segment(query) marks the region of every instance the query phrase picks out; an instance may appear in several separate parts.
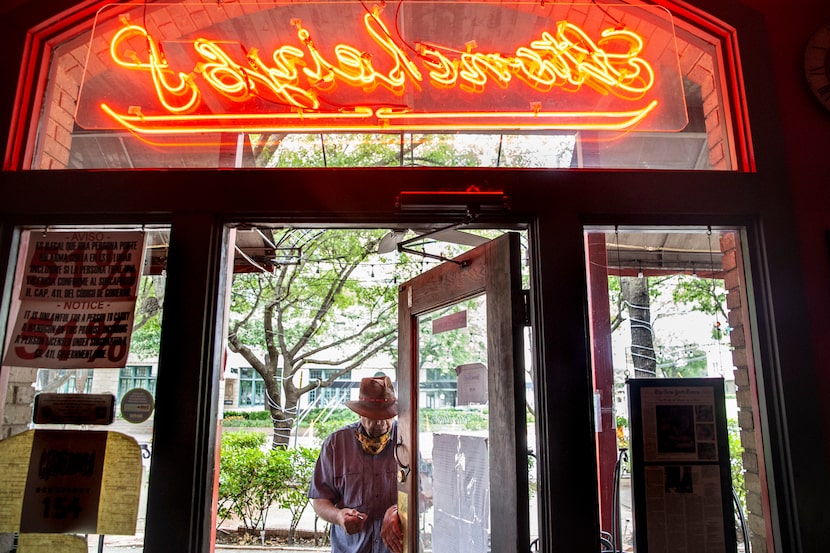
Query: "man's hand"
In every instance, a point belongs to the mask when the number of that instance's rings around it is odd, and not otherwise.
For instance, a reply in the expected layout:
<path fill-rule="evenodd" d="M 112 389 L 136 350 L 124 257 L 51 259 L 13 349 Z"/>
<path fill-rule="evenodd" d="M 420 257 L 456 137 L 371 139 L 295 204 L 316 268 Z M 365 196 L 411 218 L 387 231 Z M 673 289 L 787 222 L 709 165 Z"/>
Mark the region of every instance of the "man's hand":
<path fill-rule="evenodd" d="M 360 512 L 355 509 L 341 509 L 340 512 L 342 519 L 339 523 L 345 529 L 348 534 L 354 534 L 362 530 L 364 522 L 367 518 L 365 514 Z"/>
<path fill-rule="evenodd" d="M 402 553 L 403 549 L 403 535 L 398 514 L 397 506 L 393 505 L 387 509 L 383 518 L 381 530 L 381 537 L 383 541 L 392 553 Z"/>
<path fill-rule="evenodd" d="M 367 518 L 367 515 L 353 508 L 338 508 L 331 500 L 324 498 L 316 498 L 312 500 L 312 505 L 315 512 L 319 517 L 328 522 L 343 527 L 349 535 L 359 532 Z"/>

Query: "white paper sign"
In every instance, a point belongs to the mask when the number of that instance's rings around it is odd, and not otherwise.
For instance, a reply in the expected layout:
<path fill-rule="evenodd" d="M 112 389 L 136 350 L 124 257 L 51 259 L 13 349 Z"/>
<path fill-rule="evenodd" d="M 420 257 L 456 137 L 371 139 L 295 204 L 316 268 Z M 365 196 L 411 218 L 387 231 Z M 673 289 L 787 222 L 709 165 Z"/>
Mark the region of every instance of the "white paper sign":
<path fill-rule="evenodd" d="M 33 237 L 28 251 L 20 294 L 21 304 L 3 363 L 7 365 L 42 368 L 80 368 L 123 367 L 126 363 L 134 315 L 137 286 L 143 265 L 144 247 L 144 233 L 133 231 L 108 232 L 52 232 Z"/>

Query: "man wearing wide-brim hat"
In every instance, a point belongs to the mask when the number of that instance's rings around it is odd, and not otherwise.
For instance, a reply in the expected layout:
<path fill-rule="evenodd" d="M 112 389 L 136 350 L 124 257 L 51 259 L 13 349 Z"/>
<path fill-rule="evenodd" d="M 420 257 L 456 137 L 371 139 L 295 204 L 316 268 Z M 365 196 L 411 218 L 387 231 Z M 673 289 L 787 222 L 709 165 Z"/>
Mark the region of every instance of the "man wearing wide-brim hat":
<path fill-rule="evenodd" d="M 402 534 L 397 514 L 397 498 L 396 465 L 394 450 L 397 439 L 397 401 L 391 379 L 385 375 L 361 379 L 358 400 L 347 401 L 346 405 L 359 415 L 359 422 L 349 424 L 328 436 L 322 446 L 308 494 L 317 515 L 331 524 L 331 537 L 332 553 L 400 553 L 402 549 Z"/>

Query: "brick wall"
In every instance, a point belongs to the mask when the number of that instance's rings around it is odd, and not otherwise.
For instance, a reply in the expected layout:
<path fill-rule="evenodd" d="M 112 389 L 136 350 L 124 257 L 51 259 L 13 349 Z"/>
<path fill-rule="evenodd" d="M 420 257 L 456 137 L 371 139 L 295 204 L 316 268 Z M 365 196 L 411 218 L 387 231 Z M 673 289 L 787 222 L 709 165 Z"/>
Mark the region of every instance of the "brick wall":
<path fill-rule="evenodd" d="M 747 324 L 749 317 L 747 306 L 744 270 L 737 231 L 721 235 L 720 243 L 723 254 L 724 283 L 727 293 L 728 323 L 732 330 L 729 335 L 737 394 L 741 445 L 744 449 L 742 458 L 746 491 L 747 521 L 750 529 L 751 548 L 754 553 L 767 553 L 770 531 L 764 518 L 768 510 L 768 500 L 764 484 L 765 478 L 763 463 L 761 436 L 756 430 L 759 426 L 758 397 L 751 346 L 747 338 L 750 334 Z"/>
<path fill-rule="evenodd" d="M 31 368 L 7 367 L 9 371 L 6 399 L 3 411 L 2 429 L 0 429 L 0 439 L 5 439 L 28 430 L 32 419 L 32 406 L 35 393 L 34 384 L 38 369 Z"/>

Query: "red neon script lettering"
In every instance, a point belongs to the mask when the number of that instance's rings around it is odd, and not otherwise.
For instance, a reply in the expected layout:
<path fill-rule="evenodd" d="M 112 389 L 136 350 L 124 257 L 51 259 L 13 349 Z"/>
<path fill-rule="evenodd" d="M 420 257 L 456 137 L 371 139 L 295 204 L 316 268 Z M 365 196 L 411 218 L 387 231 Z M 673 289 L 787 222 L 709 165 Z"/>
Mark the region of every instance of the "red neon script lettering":
<path fill-rule="evenodd" d="M 180 72 L 176 74 L 168 66 L 154 40 L 143 27 L 135 25 L 126 25 L 115 34 L 110 47 L 110 53 L 113 60 L 119 65 L 127 69 L 150 72 L 158 99 L 164 108 L 171 113 L 187 113 L 191 111 L 197 106 L 200 99 L 200 91 L 190 75 Z M 148 61 L 142 62 L 138 57 L 136 50 L 128 47 L 123 55 L 129 58 L 122 57 L 121 49 L 122 43 L 137 36 L 145 45 L 148 52 Z M 179 82 L 170 83 L 171 78 L 174 82 L 177 77 Z"/>
<path fill-rule="evenodd" d="M 347 108 L 321 109 L 321 95 L 333 93 L 339 84 L 369 93 L 381 88 L 402 97 L 409 86 L 419 89 L 426 83 L 439 90 L 457 89 L 466 94 L 479 94 L 494 86 L 505 89 L 516 79 L 532 90 L 546 94 L 556 89 L 573 94 L 585 89 L 604 95 L 612 94 L 626 101 L 640 101 L 654 85 L 655 72 L 643 57 L 643 38 L 626 29 L 608 28 L 594 41 L 578 26 L 565 20 L 557 23 L 554 31 L 542 31 L 539 38 L 517 48 L 512 55 L 477 51 L 473 40 L 462 50 L 425 42 L 416 43 L 414 48 L 404 49 L 376 11 L 363 15 L 363 28 L 382 54 L 378 58 L 349 44 L 337 43 L 327 54 L 321 51 L 299 19 L 289 21 L 295 27 L 300 46 L 280 45 L 264 60 L 257 47 L 246 51 L 239 44 L 199 38 L 192 42 L 193 65 L 189 68 L 172 68 L 154 39 L 145 28 L 127 22 L 113 37 L 109 52 L 117 66 L 150 74 L 154 92 L 165 114 L 143 118 L 146 114 L 121 115 L 103 103 L 101 108 L 120 123 L 159 120 L 169 132 L 174 132 L 173 119 L 183 115 L 196 133 L 193 117 L 204 112 L 202 97 L 208 91 L 239 105 L 259 99 L 286 108 L 269 115 L 285 121 L 276 125 L 290 125 L 286 113 L 310 121 L 314 113 L 342 121 L 374 115 L 381 119 L 390 112 L 412 112 L 407 106 L 380 107 L 370 99 Z M 621 117 L 633 125 L 655 107 L 656 100 L 635 112 L 594 112 L 594 117 Z M 213 123 L 197 126 L 200 133 L 220 124 L 221 117 L 238 117 L 238 127 L 243 119 L 264 121 L 247 107 L 236 115 L 211 113 Z M 556 116 L 555 112 L 545 112 L 537 102 L 527 110 L 534 115 Z M 587 120 L 591 114 L 577 111 L 567 115 Z M 271 123 L 258 123 L 263 130 Z M 329 97 L 327 105 L 337 106 Z M 146 59 L 135 53 L 146 52 Z"/>

